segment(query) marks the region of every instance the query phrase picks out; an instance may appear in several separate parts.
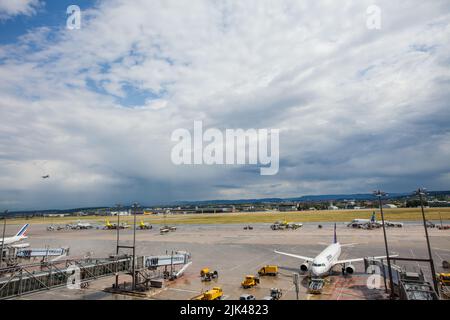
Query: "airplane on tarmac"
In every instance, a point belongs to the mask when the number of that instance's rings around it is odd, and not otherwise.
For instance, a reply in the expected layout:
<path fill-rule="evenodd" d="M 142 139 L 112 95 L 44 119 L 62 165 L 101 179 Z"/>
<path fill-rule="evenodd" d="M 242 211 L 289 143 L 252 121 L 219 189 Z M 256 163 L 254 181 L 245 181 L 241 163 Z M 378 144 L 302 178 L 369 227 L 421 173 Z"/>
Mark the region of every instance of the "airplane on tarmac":
<path fill-rule="evenodd" d="M 0 245 L 2 244 L 6 245 L 10 245 L 20 241 L 28 238 L 26 235 L 29 225 L 30 224 L 26 224 L 22 226 L 15 236 L 9 237 L 5 237 L 3 241 L 0 237 Z"/>
<path fill-rule="evenodd" d="M 333 243 L 329 245 L 320 253 L 315 258 L 282 252 L 275 250 L 275 253 L 288 256 L 295 258 L 304 260 L 303 264 L 300 266 L 300 270 L 304 272 L 310 271 L 311 275 L 315 277 L 322 277 L 329 273 L 335 265 L 342 265 L 342 269 L 343 273 L 353 274 L 356 268 L 350 263 L 355 262 L 363 261 L 365 258 L 359 258 L 340 260 L 339 259 L 342 247 L 355 245 L 353 244 L 341 244 L 337 241 L 336 228 L 336 223 L 334 226 L 334 238 Z M 382 259 L 387 257 L 385 256 L 380 256 L 372 258 L 376 259 Z M 399 255 L 392 255 L 393 258 Z"/>
<path fill-rule="evenodd" d="M 91 223 L 87 222 L 81 222 L 81 220 L 77 220 L 79 221 L 75 224 L 69 224 L 68 223 L 67 228 L 75 230 L 90 229 L 94 228 L 94 227 Z"/>
<path fill-rule="evenodd" d="M 347 227 L 360 228 L 369 227 L 369 226 L 377 228 L 382 226 L 382 223 L 377 221 L 376 220 L 376 216 L 374 211 L 370 219 L 355 219 L 350 222 L 347 226 Z"/>
<path fill-rule="evenodd" d="M 366 229 L 379 228 L 383 225 L 382 221 L 377 221 L 375 211 L 374 211 L 370 219 L 356 219 L 352 220 L 348 225 L 347 223 L 347 227 L 360 228 Z M 385 223 L 386 227 L 403 227 L 403 223 L 399 222 L 393 222 L 385 220 Z"/>

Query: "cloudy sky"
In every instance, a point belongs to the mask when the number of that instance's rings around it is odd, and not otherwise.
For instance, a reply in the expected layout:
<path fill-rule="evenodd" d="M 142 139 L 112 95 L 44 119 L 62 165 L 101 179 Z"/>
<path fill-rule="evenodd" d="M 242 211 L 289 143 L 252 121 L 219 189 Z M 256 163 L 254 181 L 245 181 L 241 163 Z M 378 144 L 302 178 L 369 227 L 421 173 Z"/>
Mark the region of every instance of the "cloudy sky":
<path fill-rule="evenodd" d="M 421 185 L 436 190 L 450 189 L 450 0 L 371 1 L 265 0 L 240 1 L 118 0 L 106 1 L 0 0 L 0 209 L 32 209 L 111 205 L 136 201 L 149 204 L 180 200 L 227 199 L 263 197 L 287 197 L 314 194 L 369 192 L 377 187 L 387 191 L 409 191 Z M 171 161 L 171 133 L 178 128 L 192 129 L 194 120 L 202 120 L 206 128 L 273 128 L 280 129 L 280 169 L 276 176 L 260 176 L 258 166 L 176 166 Z M 66 29 L 67 7 L 76 3 L 81 9 L 81 29 Z M 367 8 L 374 3 L 381 9 L 381 29 L 367 28 Z"/>

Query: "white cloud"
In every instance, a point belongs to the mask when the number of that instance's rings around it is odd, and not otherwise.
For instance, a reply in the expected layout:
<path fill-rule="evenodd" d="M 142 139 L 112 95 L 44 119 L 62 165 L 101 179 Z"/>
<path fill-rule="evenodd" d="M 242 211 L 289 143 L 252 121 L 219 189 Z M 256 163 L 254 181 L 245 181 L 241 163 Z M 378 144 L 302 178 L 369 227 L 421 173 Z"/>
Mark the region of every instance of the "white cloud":
<path fill-rule="evenodd" d="M 393 189 L 414 187 L 428 183 L 429 188 L 448 188 L 450 167 L 443 159 L 448 156 L 448 128 L 450 11 L 445 1 L 378 2 L 382 12 L 382 28 L 378 31 L 366 29 L 365 14 L 369 1 L 222 1 L 115 1 L 102 2 L 96 7 L 83 12 L 82 29 L 76 30 L 42 28 L 33 30 L 16 43 L 0 48 L 0 160 L 2 166 L 1 203 L 20 203 L 22 207 L 75 206 L 81 201 L 108 204 L 121 200 L 147 202 L 228 197 L 291 196 L 307 193 L 364 192 L 379 184 Z M 193 120 L 203 120 L 206 127 L 281 128 L 280 173 L 273 177 L 262 177 L 253 168 L 203 167 L 176 167 L 170 163 L 170 134 L 176 127 L 192 128 Z M 47 184 L 35 177 L 42 175 L 37 167 L 34 175 L 29 163 L 46 159 L 56 197 L 50 198 Z M 220 188 L 221 184 L 241 185 L 237 188 Z M 11 170 L 11 163 L 25 169 Z M 140 93 L 143 98 L 130 107 Z"/>
<path fill-rule="evenodd" d="M 37 9 L 43 4 L 38 0 L 2 0 L 0 3 L 0 21 L 5 20 L 18 15 L 26 15 L 30 16 L 36 13 L 36 9 Z"/>

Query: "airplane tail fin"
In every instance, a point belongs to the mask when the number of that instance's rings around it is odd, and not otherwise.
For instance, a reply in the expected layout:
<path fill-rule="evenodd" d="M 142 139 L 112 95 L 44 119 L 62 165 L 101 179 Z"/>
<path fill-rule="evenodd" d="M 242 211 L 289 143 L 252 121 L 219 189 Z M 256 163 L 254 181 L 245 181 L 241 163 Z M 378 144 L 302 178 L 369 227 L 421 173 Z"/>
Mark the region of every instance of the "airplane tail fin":
<path fill-rule="evenodd" d="M 336 228 L 336 222 L 334 225 L 334 236 L 333 243 L 337 243 L 337 239 Z"/>
<path fill-rule="evenodd" d="M 28 230 L 29 224 L 25 224 L 25 226 L 24 224 L 15 236 L 17 237 L 20 236 L 26 236 Z"/>

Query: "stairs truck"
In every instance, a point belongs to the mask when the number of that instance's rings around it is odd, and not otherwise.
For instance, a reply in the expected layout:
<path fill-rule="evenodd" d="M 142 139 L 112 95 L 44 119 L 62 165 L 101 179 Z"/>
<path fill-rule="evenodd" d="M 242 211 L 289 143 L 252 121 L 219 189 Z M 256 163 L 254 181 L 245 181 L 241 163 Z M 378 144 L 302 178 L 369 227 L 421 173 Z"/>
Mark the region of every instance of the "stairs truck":
<path fill-rule="evenodd" d="M 192 298 L 190 299 L 193 300 L 219 300 L 222 298 L 223 294 L 221 287 L 215 287 L 199 295 Z"/>
<path fill-rule="evenodd" d="M 320 278 L 314 278 L 310 280 L 308 288 L 308 292 L 311 294 L 321 294 L 324 286 L 324 280 Z"/>

